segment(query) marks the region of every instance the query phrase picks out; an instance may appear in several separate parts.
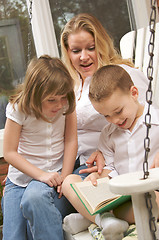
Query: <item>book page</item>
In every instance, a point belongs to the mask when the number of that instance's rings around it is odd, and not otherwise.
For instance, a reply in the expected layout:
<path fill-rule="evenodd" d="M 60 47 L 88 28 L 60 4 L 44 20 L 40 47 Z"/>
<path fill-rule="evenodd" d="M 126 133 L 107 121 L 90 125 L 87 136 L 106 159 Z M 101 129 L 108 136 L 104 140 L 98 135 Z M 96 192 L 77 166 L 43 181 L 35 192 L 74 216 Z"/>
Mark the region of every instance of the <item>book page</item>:
<path fill-rule="evenodd" d="M 93 210 L 94 211 L 97 205 L 106 200 L 108 200 L 108 201 L 113 198 L 115 198 L 120 195 L 115 194 L 110 191 L 109 188 L 109 182 L 108 184 L 109 178 L 102 178 L 97 180 L 98 183 L 97 186 L 93 186 L 91 182 L 92 181 L 88 181 L 75 183 L 76 187 L 80 190 L 80 194 L 82 194 L 87 201 L 91 206 Z"/>

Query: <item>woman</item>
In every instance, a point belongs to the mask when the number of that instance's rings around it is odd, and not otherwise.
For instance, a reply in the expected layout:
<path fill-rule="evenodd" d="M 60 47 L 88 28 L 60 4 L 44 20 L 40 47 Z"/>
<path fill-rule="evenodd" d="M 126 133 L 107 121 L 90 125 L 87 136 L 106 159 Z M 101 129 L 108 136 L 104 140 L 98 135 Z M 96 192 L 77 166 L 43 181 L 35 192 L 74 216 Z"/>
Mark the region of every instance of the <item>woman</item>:
<path fill-rule="evenodd" d="M 139 90 L 139 101 L 145 101 L 145 94 L 148 84 L 148 80 L 140 70 L 135 69 L 133 64 L 130 60 L 121 58 L 121 56 L 114 47 L 113 41 L 99 21 L 93 16 L 86 13 L 82 13 L 72 18 L 65 26 L 61 35 L 61 46 L 62 58 L 75 82 L 76 88 L 76 105 L 77 117 L 78 139 L 78 152 L 77 156 L 80 160 L 80 165 L 85 164 L 92 153 L 93 154 L 87 163 L 100 160 L 100 153 L 96 152 L 99 136 L 102 129 L 107 123 L 104 117 L 95 111 L 88 97 L 89 87 L 91 77 L 99 67 L 111 64 L 118 64 L 126 70 Z M 89 173 L 89 169 L 84 171 Z"/>
<path fill-rule="evenodd" d="M 86 175 L 85 176 L 93 170 L 88 168 L 87 169 L 86 164 L 92 164 L 95 160 L 100 167 L 97 173 L 101 174 L 102 168 L 104 161 L 100 152 L 96 151 L 100 134 L 103 127 L 108 123 L 103 115 L 102 117 L 93 107 L 88 97 L 90 81 L 92 76 L 96 71 L 99 68 L 105 65 L 117 64 L 126 70 L 132 79 L 139 91 L 139 102 L 144 102 L 148 84 L 148 80 L 140 70 L 134 68 L 134 64 L 128 59 L 123 59 L 114 46 L 113 41 L 99 21 L 93 16 L 86 13 L 82 13 L 72 18 L 65 26 L 61 35 L 61 49 L 63 62 L 65 63 L 72 77 L 75 81 L 76 91 L 77 130 L 78 132 L 78 148 L 77 159 L 80 160 L 80 166 L 77 170 L 84 169 L 79 172 Z M 88 221 L 79 214 L 71 214 L 64 219 L 64 228 L 73 234 L 86 229 L 91 223 Z M 121 236 L 126 227 L 126 223 L 120 222 L 113 218 L 113 220 L 109 219 L 109 224 L 115 224 L 115 229 L 117 229 L 116 223 L 121 231 Z M 72 175 L 67 177 L 65 181 L 64 186 L 73 182 L 75 176 Z M 96 179 L 92 175 L 91 180 L 93 184 L 96 184 Z M 65 196 L 72 202 L 68 195 L 64 193 Z M 93 169 L 97 171 L 97 166 Z M 113 230 L 115 235 L 116 230 Z M 112 234 L 111 230 L 110 234 Z"/>

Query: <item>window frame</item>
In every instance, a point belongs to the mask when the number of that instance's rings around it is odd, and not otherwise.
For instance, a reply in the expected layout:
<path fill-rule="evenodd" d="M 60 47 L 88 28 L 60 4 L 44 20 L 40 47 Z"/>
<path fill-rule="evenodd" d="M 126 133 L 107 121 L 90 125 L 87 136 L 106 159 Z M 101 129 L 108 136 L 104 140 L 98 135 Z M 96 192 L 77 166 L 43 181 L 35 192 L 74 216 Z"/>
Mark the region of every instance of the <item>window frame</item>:
<path fill-rule="evenodd" d="M 38 57 L 44 54 L 47 54 L 53 57 L 59 57 L 59 54 L 57 44 L 53 21 L 51 14 L 50 6 L 48 0 L 37 0 L 39 1 L 33 0 L 32 9 L 32 28 L 34 41 L 36 50 L 37 56 Z M 149 22 L 150 8 L 150 4 L 149 0 L 127 0 L 127 4 L 132 8 L 134 8 L 130 10 L 134 12 L 133 27 L 135 25 L 137 29 L 143 27 L 148 26 Z M 29 0 L 27 0 L 28 12 L 29 10 L 30 4 Z M 157 16 L 157 21 L 159 21 L 159 15 L 157 10 L 156 18 Z M 134 30 L 136 29 L 131 29 Z"/>
<path fill-rule="evenodd" d="M 54 29 L 53 20 L 51 14 L 49 2 L 48 0 L 41 0 L 35 1 L 37 0 L 33 0 L 32 7 L 32 20 L 31 20 L 33 36 L 34 40 L 37 57 L 39 57 L 44 54 L 47 54 L 53 57 L 59 57 L 59 54 L 57 44 L 56 37 Z M 28 0 L 27 1 L 28 13 L 29 11 L 30 5 L 30 1 Z"/>

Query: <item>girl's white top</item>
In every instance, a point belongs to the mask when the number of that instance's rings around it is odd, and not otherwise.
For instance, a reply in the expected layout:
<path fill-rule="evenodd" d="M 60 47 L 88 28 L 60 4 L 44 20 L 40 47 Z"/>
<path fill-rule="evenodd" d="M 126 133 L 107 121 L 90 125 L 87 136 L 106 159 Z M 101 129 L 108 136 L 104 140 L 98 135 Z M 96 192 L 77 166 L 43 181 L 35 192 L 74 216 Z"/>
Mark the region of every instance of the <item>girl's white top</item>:
<path fill-rule="evenodd" d="M 35 115 L 26 115 L 18 110 L 17 104 L 14 111 L 12 104 L 9 103 L 6 110 L 6 116 L 10 119 L 22 126 L 22 129 L 19 141 L 18 152 L 20 154 L 28 161 L 39 168 L 47 172 L 55 172 L 59 171 L 62 167 L 62 163 L 64 150 L 64 137 L 65 121 L 65 117 L 62 113 L 62 111 L 56 116 L 53 119 L 50 123 L 45 121 L 41 119 L 36 119 Z M 25 187 L 31 181 L 31 177 L 28 176 L 18 170 L 11 165 L 9 165 L 8 178 L 15 184 Z"/>
<path fill-rule="evenodd" d="M 76 104 L 77 118 L 78 140 L 78 153 L 77 157 L 80 156 L 80 164 L 84 164 L 92 153 L 96 151 L 99 139 L 100 133 L 104 126 L 108 124 L 104 116 L 100 115 L 93 107 L 90 101 L 88 96 L 89 92 L 89 87 L 91 79 L 91 77 L 89 77 L 85 79 L 84 84 L 82 89 L 82 82 L 82 80 L 76 94 Z M 148 81 L 144 74 L 139 70 L 122 64 L 123 65 L 119 65 L 124 68 L 129 74 L 133 81 L 135 86 L 138 88 L 139 92 L 139 99 L 138 97 L 139 102 L 144 103 L 145 101 L 146 91 L 148 87 Z M 81 95 L 81 90 L 82 90 L 82 94 Z"/>

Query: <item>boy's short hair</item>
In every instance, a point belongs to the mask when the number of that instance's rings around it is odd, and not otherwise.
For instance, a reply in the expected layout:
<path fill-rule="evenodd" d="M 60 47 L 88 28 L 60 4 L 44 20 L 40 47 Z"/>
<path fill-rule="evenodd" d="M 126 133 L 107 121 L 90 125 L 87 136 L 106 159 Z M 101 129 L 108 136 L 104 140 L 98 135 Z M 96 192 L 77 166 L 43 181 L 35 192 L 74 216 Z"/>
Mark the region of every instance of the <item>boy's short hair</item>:
<path fill-rule="evenodd" d="M 134 84 L 129 74 L 123 68 L 118 65 L 109 65 L 99 68 L 93 76 L 90 84 L 89 91 L 89 97 L 91 101 L 95 101 L 97 102 L 101 101 L 106 98 L 110 97 L 116 89 L 120 89 L 122 91 L 126 93 L 128 93 L 130 89 Z"/>

